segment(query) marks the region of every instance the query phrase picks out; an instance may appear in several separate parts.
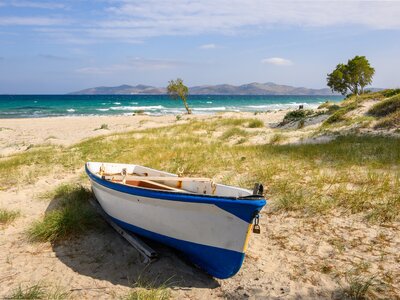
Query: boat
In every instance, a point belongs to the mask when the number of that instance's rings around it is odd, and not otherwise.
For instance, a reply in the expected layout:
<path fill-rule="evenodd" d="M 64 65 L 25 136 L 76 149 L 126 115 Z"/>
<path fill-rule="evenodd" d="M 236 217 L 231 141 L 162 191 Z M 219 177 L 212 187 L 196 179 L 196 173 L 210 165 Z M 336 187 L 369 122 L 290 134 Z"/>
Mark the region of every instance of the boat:
<path fill-rule="evenodd" d="M 184 253 L 186 257 L 196 265 L 214 277 L 222 279 L 228 278 L 236 274 L 240 269 L 244 259 L 249 237 L 252 231 L 259 232 L 259 213 L 266 203 L 265 199 L 262 195 L 263 189 L 262 185 L 256 185 L 253 191 L 241 188 L 216 183 L 208 178 L 183 177 L 176 174 L 161 171 L 138 165 L 96 162 L 87 162 L 85 168 L 91 182 L 94 195 L 105 212 L 114 222 L 124 229 L 144 237 L 167 245 Z"/>

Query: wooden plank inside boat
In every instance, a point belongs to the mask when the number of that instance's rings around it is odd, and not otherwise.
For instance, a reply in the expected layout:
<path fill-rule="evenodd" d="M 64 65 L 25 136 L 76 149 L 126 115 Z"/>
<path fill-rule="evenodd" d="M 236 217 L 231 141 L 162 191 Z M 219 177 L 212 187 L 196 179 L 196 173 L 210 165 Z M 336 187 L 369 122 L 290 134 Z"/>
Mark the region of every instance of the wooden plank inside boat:
<path fill-rule="evenodd" d="M 142 187 L 154 189 L 165 190 L 167 190 L 179 192 L 188 192 L 182 189 L 179 189 L 169 186 L 156 182 L 151 181 L 147 180 L 126 180 L 125 184 L 128 185 Z M 122 183 L 122 180 L 118 179 L 111 179 L 111 181 L 115 182 Z"/>

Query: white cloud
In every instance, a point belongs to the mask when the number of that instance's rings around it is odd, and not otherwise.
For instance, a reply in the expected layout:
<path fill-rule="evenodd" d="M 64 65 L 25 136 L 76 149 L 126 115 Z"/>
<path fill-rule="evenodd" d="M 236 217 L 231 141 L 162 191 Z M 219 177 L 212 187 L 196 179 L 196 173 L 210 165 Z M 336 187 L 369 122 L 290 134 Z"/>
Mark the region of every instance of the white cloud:
<path fill-rule="evenodd" d="M 62 9 L 66 7 L 64 4 L 60 3 L 49 2 L 45 2 L 39 1 L 40 2 L 34 1 L 23 1 L 17 0 L 19 1 L 11 1 L 8 3 L 10 6 L 28 8 L 48 9 Z"/>
<path fill-rule="evenodd" d="M 272 57 L 270 58 L 266 58 L 261 60 L 262 63 L 266 64 L 270 64 L 280 66 L 288 66 L 292 65 L 292 61 L 289 60 L 284 58 L 276 57 Z"/>
<path fill-rule="evenodd" d="M 200 46 L 200 49 L 208 50 L 217 48 L 218 47 L 214 44 L 213 43 L 209 44 L 204 44 Z"/>
<path fill-rule="evenodd" d="M 61 61 L 65 61 L 70 59 L 67 57 L 61 56 L 50 54 L 39 54 L 38 57 L 44 59 L 48 60 Z"/>
<path fill-rule="evenodd" d="M 73 14 L 68 16 L 69 23 L 64 19 L 46 17 L 4 16 L 0 17 L 0 25 L 16 25 L 39 26 L 43 29 L 54 30 L 42 33 L 54 41 L 75 44 L 83 44 L 114 41 L 128 43 L 140 43 L 147 38 L 161 36 L 191 36 L 205 34 L 221 35 L 248 34 L 256 35 L 274 27 L 313 27 L 346 26 L 356 25 L 376 29 L 391 29 L 400 30 L 400 1 L 335 1 L 321 0 L 307 1 L 293 0 L 289 1 L 247 0 L 204 0 L 200 1 L 188 0 L 103 0 L 98 2 L 109 6 L 94 12 L 91 18 L 81 20 Z M 1 3 L 52 9 L 63 8 L 66 4 L 41 0 L 37 1 L 13 1 Z M 215 49 L 215 44 L 200 45 L 201 49 Z M 70 0 L 67 4 L 75 2 Z"/>
<path fill-rule="evenodd" d="M 114 64 L 106 66 L 96 67 L 86 67 L 75 70 L 77 73 L 88 74 L 100 75 L 107 74 L 112 74 L 124 72 L 132 70 L 136 70 L 147 71 L 158 70 L 172 68 L 186 64 L 184 62 L 167 60 L 157 59 L 133 58 L 134 59 L 129 59 L 126 63 L 122 64 Z"/>
<path fill-rule="evenodd" d="M 316 27 L 342 25 L 360 25 L 372 28 L 385 28 L 400 29 L 400 1 L 302 1 L 228 0 L 206 0 L 194 2 L 193 0 L 172 0 L 168 1 L 158 0 L 127 0 L 107 9 L 111 16 L 109 20 L 99 22 L 101 27 L 114 30 L 130 30 L 132 36 L 192 35 L 206 33 L 231 34 L 248 30 L 253 33 L 262 31 L 272 26 L 284 26 Z"/>
<path fill-rule="evenodd" d="M 3 17 L 1 18 L 0 19 L 0 26 L 45 26 L 58 25 L 62 25 L 66 24 L 66 20 L 62 19 L 53 18 L 41 17 Z"/>

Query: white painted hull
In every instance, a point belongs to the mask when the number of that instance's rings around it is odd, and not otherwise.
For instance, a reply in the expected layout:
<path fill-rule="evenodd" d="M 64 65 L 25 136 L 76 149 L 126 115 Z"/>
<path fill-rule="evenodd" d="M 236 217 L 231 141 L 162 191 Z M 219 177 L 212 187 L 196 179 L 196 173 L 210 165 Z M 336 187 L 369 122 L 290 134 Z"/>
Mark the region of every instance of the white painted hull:
<path fill-rule="evenodd" d="M 127 187 L 116 183 L 111 183 L 95 176 L 88 170 L 92 185 L 93 192 L 106 213 L 110 216 L 121 226 L 132 231 L 176 248 L 186 253 L 191 260 L 215 277 L 224 278 L 230 277 L 239 270 L 243 260 L 247 241 L 253 218 L 264 205 L 266 200 L 250 200 L 246 201 L 212 197 L 207 197 L 203 195 L 184 195 L 171 192 L 151 191 L 144 188 Z M 247 217 L 241 210 L 243 205 L 243 211 L 253 214 Z"/>

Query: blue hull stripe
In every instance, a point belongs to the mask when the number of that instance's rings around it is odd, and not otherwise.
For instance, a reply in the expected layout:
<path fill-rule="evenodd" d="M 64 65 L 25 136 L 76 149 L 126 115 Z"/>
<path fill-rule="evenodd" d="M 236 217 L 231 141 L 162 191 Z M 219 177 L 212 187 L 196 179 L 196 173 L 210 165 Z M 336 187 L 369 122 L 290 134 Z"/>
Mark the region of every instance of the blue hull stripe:
<path fill-rule="evenodd" d="M 244 259 L 244 253 L 234 251 L 210 246 L 203 245 L 173 238 L 150 231 L 144 229 L 119 220 L 110 216 L 113 220 L 116 223 L 125 229 L 133 232 L 145 237 L 162 243 L 181 251 L 196 265 L 204 270 L 211 275 L 217 278 L 224 279 L 231 277 L 237 273 L 241 267 Z"/>
<path fill-rule="evenodd" d="M 185 202 L 202 203 L 213 204 L 226 211 L 249 223 L 251 223 L 256 213 L 258 213 L 266 203 L 266 199 L 238 199 L 231 197 L 222 197 L 209 195 L 205 195 L 184 193 L 180 193 L 165 191 L 150 190 L 145 188 L 124 185 L 101 179 L 97 176 L 91 173 L 86 164 L 84 165 L 89 178 L 101 185 L 116 191 L 132 195 L 142 196 L 143 197 Z"/>

